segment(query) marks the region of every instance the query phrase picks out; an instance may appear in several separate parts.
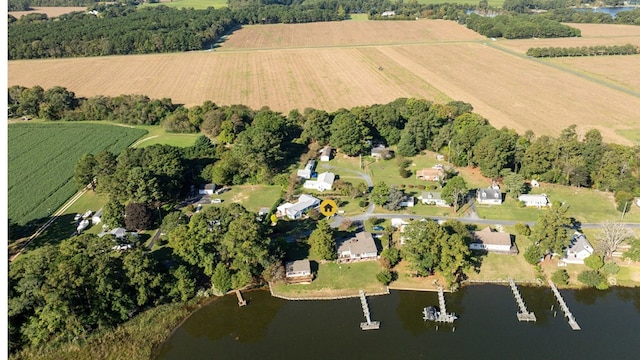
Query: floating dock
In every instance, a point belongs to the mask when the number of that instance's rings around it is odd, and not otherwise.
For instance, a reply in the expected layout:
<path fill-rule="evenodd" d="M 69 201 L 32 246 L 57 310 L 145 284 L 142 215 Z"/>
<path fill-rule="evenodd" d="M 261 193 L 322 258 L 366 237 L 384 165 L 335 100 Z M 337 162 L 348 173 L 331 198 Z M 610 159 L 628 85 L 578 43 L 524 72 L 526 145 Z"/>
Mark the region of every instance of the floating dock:
<path fill-rule="evenodd" d="M 240 291 L 241 290 L 236 290 L 235 292 L 237 296 L 238 300 L 238 303 L 239 307 L 242 307 L 246 305 L 247 304 L 246 300 L 244 300 L 242 295 Z"/>
<path fill-rule="evenodd" d="M 441 322 L 452 323 L 458 318 L 453 314 L 451 314 L 447 313 L 446 309 L 446 305 L 445 301 L 444 294 L 442 287 L 438 287 L 439 313 L 437 318 L 436 319 L 437 322 Z"/>
<path fill-rule="evenodd" d="M 363 312 L 366 319 L 366 322 L 362 322 L 360 325 L 361 329 L 364 330 L 379 329 L 380 325 L 380 321 L 374 321 L 372 322 L 370 318 L 370 313 L 364 291 L 360 290 L 359 294 L 360 296 L 361 303 Z"/>
<path fill-rule="evenodd" d="M 515 298 L 519 308 L 520 312 L 517 313 L 517 317 L 519 321 L 525 321 L 530 322 L 528 321 L 536 322 L 536 317 L 534 313 L 528 311 L 519 291 L 513 279 L 510 278 L 509 281 L 510 286 Z"/>
<path fill-rule="evenodd" d="M 549 283 L 554 294 L 556 298 L 559 303 L 561 308 L 565 314 L 565 317 L 567 317 L 570 327 L 574 330 L 582 330 L 578 324 L 575 319 L 558 290 L 553 281 L 549 280 Z"/>

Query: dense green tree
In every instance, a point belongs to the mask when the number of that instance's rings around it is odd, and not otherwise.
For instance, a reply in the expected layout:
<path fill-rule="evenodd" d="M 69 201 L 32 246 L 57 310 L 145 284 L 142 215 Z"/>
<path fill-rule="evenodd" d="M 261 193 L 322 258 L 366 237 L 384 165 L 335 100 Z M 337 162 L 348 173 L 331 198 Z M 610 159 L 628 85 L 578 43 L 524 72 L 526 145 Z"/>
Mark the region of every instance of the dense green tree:
<path fill-rule="evenodd" d="M 374 185 L 370 195 L 371 201 L 375 204 L 379 206 L 383 206 L 387 202 L 389 197 L 390 191 L 389 187 L 383 182 Z"/>
<path fill-rule="evenodd" d="M 634 238 L 628 241 L 630 246 L 629 247 L 623 254 L 623 259 L 635 261 L 640 261 L 640 238 Z"/>
<path fill-rule="evenodd" d="M 311 234 L 309 238 L 309 243 L 311 246 L 311 253 L 323 260 L 333 260 L 337 259 L 336 242 L 333 231 L 326 220 L 322 220 L 317 223 L 317 227 Z"/>
<path fill-rule="evenodd" d="M 38 113 L 40 117 L 46 120 L 58 120 L 62 119 L 66 112 L 76 107 L 76 101 L 75 94 L 65 88 L 58 86 L 56 86 L 46 90 L 43 94 L 43 100 L 40 104 Z"/>
<path fill-rule="evenodd" d="M 525 190 L 525 184 L 524 177 L 520 174 L 515 173 L 508 169 L 504 169 L 501 173 L 503 177 L 503 183 L 507 187 L 506 191 L 512 198 L 517 199 Z"/>
<path fill-rule="evenodd" d="M 73 180 L 76 185 L 77 189 L 83 189 L 88 185 L 93 184 L 96 172 L 97 163 L 94 156 L 88 153 L 83 155 L 74 166 Z"/>
<path fill-rule="evenodd" d="M 302 137 L 305 139 L 316 142 L 323 145 L 328 143 L 331 135 L 330 131 L 331 123 L 332 123 L 331 118 L 326 111 L 313 109 L 307 109 L 305 112 L 305 121 L 302 127 L 303 128 Z"/>
<path fill-rule="evenodd" d="M 603 275 L 599 272 L 595 270 L 585 270 L 578 274 L 577 279 L 584 284 L 590 287 L 596 287 L 597 289 L 604 290 L 608 288 L 608 285 Z"/>
<path fill-rule="evenodd" d="M 172 271 L 173 280 L 169 294 L 180 301 L 185 301 L 191 298 L 195 295 L 196 287 L 196 282 L 192 274 L 186 266 L 181 265 Z"/>
<path fill-rule="evenodd" d="M 595 253 L 591 255 L 584 259 L 584 264 L 588 267 L 594 270 L 598 270 L 604 266 L 604 262 L 603 257 Z"/>
<path fill-rule="evenodd" d="M 463 178 L 459 176 L 455 176 L 447 181 L 446 185 L 443 187 L 441 195 L 447 202 L 454 205 L 454 211 L 458 211 L 458 207 L 465 199 L 465 197 L 468 192 L 467 184 Z"/>
<path fill-rule="evenodd" d="M 376 279 L 381 283 L 386 286 L 387 285 L 392 281 L 393 277 L 392 272 L 388 269 L 383 269 L 382 271 L 376 274 Z"/>
<path fill-rule="evenodd" d="M 534 265 L 538 264 L 543 255 L 542 249 L 534 244 L 532 244 L 525 249 L 524 256 L 526 261 L 531 264 Z"/>
<path fill-rule="evenodd" d="M 553 204 L 555 205 L 539 216 L 538 220 L 532 229 L 532 233 L 530 237 L 534 242 L 535 246 L 539 247 L 542 254 L 552 253 L 562 254 L 564 248 L 569 245 L 571 238 L 569 235 L 572 224 L 571 219 L 567 216 L 568 206 Z"/>
<path fill-rule="evenodd" d="M 394 186 L 393 186 L 388 190 L 388 195 L 386 201 L 383 205 L 385 209 L 393 211 L 398 210 L 401 208 L 400 204 L 406 197 L 403 191 Z"/>
<path fill-rule="evenodd" d="M 214 289 L 221 294 L 226 294 L 232 287 L 231 274 L 225 265 L 219 262 L 216 266 L 211 279 Z"/>
<path fill-rule="evenodd" d="M 473 162 L 479 165 L 481 173 L 485 176 L 492 178 L 497 178 L 503 168 L 514 168 L 514 160 L 516 140 L 518 135 L 504 130 L 496 130 L 488 131 L 473 147 Z"/>
<path fill-rule="evenodd" d="M 111 228 L 124 227 L 125 225 L 124 217 L 125 213 L 125 206 L 121 203 L 114 199 L 110 197 L 108 201 L 103 208 L 103 212 L 101 220 L 104 224 Z"/>
<path fill-rule="evenodd" d="M 172 211 L 162 217 L 162 222 L 161 226 L 164 233 L 169 233 L 179 226 L 184 225 L 188 223 L 188 218 L 183 212 L 179 211 Z"/>
<path fill-rule="evenodd" d="M 551 280 L 555 283 L 563 285 L 568 285 L 569 275 L 566 270 L 567 269 L 557 269 L 553 274 L 551 278 Z"/>
<path fill-rule="evenodd" d="M 152 257 L 150 253 L 145 252 L 140 248 L 135 248 L 134 250 L 126 252 L 123 256 L 122 262 L 124 271 L 129 281 L 130 292 L 136 294 L 136 305 L 141 306 L 148 304 L 154 299 L 158 299 L 161 293 L 163 281 L 161 274 L 159 271 L 157 261 Z"/>
<path fill-rule="evenodd" d="M 125 222 L 126 228 L 130 230 L 134 230 L 138 231 L 150 229 L 153 223 L 153 213 L 150 208 L 146 204 L 136 203 L 128 203 L 125 208 Z"/>
<path fill-rule="evenodd" d="M 330 143 L 334 146 L 338 148 L 348 156 L 355 156 L 364 153 L 369 148 L 366 142 L 369 138 L 369 129 L 365 126 L 364 122 L 351 113 L 344 111 L 335 115 L 331 128 L 331 134 Z"/>

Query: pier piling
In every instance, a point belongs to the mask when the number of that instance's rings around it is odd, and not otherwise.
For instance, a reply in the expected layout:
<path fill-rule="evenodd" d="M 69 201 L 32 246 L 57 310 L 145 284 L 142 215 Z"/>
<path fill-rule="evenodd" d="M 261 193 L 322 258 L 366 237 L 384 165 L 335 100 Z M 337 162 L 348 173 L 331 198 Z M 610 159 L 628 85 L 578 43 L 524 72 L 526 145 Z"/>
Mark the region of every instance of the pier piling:
<path fill-rule="evenodd" d="M 519 291 L 513 279 L 510 278 L 509 281 L 510 286 L 515 298 L 520 311 L 516 314 L 519 321 L 531 321 L 536 322 L 536 317 L 534 313 L 528 311 Z"/>
<path fill-rule="evenodd" d="M 380 325 L 380 321 L 371 321 L 369 308 L 368 305 L 364 291 L 360 290 L 360 292 L 359 292 L 362 308 L 366 321 L 367 322 L 362 322 L 360 325 L 361 329 L 364 330 L 379 329 Z"/>
<path fill-rule="evenodd" d="M 570 326 L 574 330 L 581 330 L 581 329 L 565 302 L 558 290 L 553 281 L 549 280 L 549 283 L 554 294 L 556 298 L 560 305 L 560 307 L 564 312 Z"/>

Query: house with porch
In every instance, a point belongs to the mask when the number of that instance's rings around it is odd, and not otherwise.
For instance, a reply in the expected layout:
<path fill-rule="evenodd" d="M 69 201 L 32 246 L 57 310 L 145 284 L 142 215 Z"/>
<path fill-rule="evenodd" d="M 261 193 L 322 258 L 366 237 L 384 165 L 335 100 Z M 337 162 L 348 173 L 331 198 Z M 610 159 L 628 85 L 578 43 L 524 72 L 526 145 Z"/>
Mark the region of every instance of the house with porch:
<path fill-rule="evenodd" d="M 469 250 L 484 251 L 498 253 L 508 253 L 517 254 L 518 252 L 517 248 L 512 241 L 512 235 L 508 233 L 494 231 L 488 226 L 483 229 L 484 230 L 472 232 L 472 240 L 469 246 Z"/>
<path fill-rule="evenodd" d="M 423 191 L 419 197 L 418 198 L 423 204 L 440 206 L 443 207 L 447 207 L 451 206 L 447 203 L 447 201 L 441 198 L 441 192 Z"/>
<path fill-rule="evenodd" d="M 523 194 L 518 197 L 518 200 L 524 202 L 525 206 L 530 207 L 535 207 L 539 208 L 549 206 L 550 204 L 549 200 L 546 194 Z"/>
<path fill-rule="evenodd" d="M 337 246 L 338 262 L 349 262 L 358 261 L 377 260 L 377 248 L 371 233 L 367 232 L 359 232 L 353 238 L 343 241 Z"/>
<path fill-rule="evenodd" d="M 285 278 L 286 282 L 290 284 L 294 283 L 301 284 L 307 284 L 312 282 L 313 278 L 310 261 L 307 259 L 302 260 L 298 260 L 285 263 Z"/>
<path fill-rule="evenodd" d="M 420 179 L 426 181 L 439 181 L 444 180 L 444 169 L 441 167 L 436 167 L 432 168 L 424 168 L 420 170 L 417 171 L 416 174 L 417 179 Z"/>
<path fill-rule="evenodd" d="M 326 190 L 332 190 L 332 186 L 335 179 L 335 174 L 330 172 L 326 172 L 319 174 L 316 180 L 308 180 L 303 184 L 303 188 L 316 190 L 322 192 Z"/>
<path fill-rule="evenodd" d="M 285 216 L 288 218 L 293 220 L 298 219 L 302 216 L 304 212 L 319 205 L 320 204 L 320 200 L 310 195 L 302 194 L 298 199 L 297 203 L 290 203 L 288 202 L 277 207 L 277 216 Z"/>
<path fill-rule="evenodd" d="M 594 250 L 592 246 L 584 234 L 576 232 L 572 237 L 571 243 L 569 245 L 566 250 L 564 257 L 560 260 L 559 265 L 563 264 L 584 264 L 584 259 L 589 256 L 593 254 Z"/>

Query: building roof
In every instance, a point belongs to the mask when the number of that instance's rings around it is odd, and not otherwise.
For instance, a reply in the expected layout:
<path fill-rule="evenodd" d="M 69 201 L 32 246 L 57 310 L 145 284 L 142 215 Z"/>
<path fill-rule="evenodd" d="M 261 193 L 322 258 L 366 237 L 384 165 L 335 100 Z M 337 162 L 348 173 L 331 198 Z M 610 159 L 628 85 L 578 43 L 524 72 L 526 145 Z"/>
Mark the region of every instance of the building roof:
<path fill-rule="evenodd" d="M 511 234 L 503 232 L 495 232 L 488 226 L 480 231 L 473 232 L 472 235 L 476 238 L 472 241 L 475 243 L 480 243 L 494 245 L 506 245 L 511 246 Z"/>
<path fill-rule="evenodd" d="M 568 251 L 574 253 L 579 253 L 583 251 L 586 251 L 591 254 L 594 250 L 590 243 L 586 238 L 584 234 L 579 234 L 579 233 L 574 235 L 572 241 L 569 246 Z"/>
<path fill-rule="evenodd" d="M 204 187 L 205 190 L 215 190 L 216 186 L 216 184 L 212 183 L 208 183 L 210 184 L 206 184 Z"/>
<path fill-rule="evenodd" d="M 478 197 L 484 199 L 501 199 L 502 197 L 501 191 L 498 189 L 487 188 L 485 189 L 478 189 Z"/>
<path fill-rule="evenodd" d="M 424 168 L 416 172 L 416 176 L 419 178 L 442 176 L 444 173 L 443 169 L 439 168 Z"/>
<path fill-rule="evenodd" d="M 324 183 L 330 187 L 331 187 L 335 179 L 335 174 L 330 172 L 326 172 L 319 174 L 317 180 L 320 183 Z"/>
<path fill-rule="evenodd" d="M 286 262 L 285 266 L 286 272 L 287 274 L 291 273 L 300 272 L 311 272 L 311 267 L 310 262 L 307 258 L 303 260 L 298 260 L 290 262 Z"/>
<path fill-rule="evenodd" d="M 433 192 L 425 191 L 420 195 L 420 199 L 424 199 L 441 200 L 441 192 Z"/>
<path fill-rule="evenodd" d="M 352 254 L 377 253 L 377 248 L 374 240 L 371 233 L 367 232 L 359 232 L 352 238 L 348 240 L 341 243 L 338 248 L 338 253 L 348 251 Z"/>
<path fill-rule="evenodd" d="M 531 201 L 543 201 L 548 202 L 548 198 L 546 194 L 523 194 L 518 197 L 519 202 L 520 201 L 526 201 L 524 202 Z"/>

